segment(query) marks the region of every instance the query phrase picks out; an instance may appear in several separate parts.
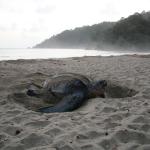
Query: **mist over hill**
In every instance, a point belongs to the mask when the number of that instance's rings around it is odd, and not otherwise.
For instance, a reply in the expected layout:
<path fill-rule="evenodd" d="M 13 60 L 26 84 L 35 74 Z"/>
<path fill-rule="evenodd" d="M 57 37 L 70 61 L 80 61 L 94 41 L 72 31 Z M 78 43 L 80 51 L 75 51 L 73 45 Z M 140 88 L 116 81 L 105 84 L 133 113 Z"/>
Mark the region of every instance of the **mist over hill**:
<path fill-rule="evenodd" d="M 136 13 L 126 18 L 121 18 L 119 21 L 115 22 L 104 22 L 90 26 L 85 26 L 77 28 L 73 30 L 68 30 L 64 31 L 61 33 L 51 37 L 47 39 L 33 47 L 34 48 L 74 48 L 79 49 L 77 48 L 84 49 L 95 49 L 114 50 L 112 49 L 118 50 L 116 49 L 123 50 L 140 50 L 138 51 L 146 50 L 150 50 L 150 12 L 146 12 L 144 11 L 141 13 Z"/>

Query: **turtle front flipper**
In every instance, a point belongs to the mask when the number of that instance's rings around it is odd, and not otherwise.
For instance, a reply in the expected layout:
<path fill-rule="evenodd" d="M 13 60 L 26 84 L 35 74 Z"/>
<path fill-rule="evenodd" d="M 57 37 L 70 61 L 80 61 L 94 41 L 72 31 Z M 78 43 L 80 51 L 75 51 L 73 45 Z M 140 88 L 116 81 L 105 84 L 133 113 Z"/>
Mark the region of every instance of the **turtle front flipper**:
<path fill-rule="evenodd" d="M 86 99 L 86 96 L 84 92 L 82 92 L 78 91 L 63 98 L 62 101 L 59 102 L 59 103 L 52 107 L 47 107 L 41 108 L 36 111 L 40 112 L 47 113 L 64 112 L 68 112 L 76 109 L 80 107 Z"/>

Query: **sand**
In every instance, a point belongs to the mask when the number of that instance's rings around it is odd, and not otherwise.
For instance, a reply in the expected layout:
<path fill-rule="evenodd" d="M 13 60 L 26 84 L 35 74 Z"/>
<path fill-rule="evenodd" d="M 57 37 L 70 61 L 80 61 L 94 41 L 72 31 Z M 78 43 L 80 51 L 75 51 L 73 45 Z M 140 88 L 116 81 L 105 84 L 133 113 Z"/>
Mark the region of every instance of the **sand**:
<path fill-rule="evenodd" d="M 0 149 L 5 150 L 87 150 L 150 150 L 150 56 L 142 56 L 134 55 L 132 56 L 89 57 L 77 58 L 58 59 L 40 60 L 17 60 L 1 61 L 0 64 Z M 44 80 L 54 75 L 66 72 L 71 72 L 80 73 L 94 80 L 103 79 L 107 80 L 109 84 L 107 89 L 106 98 L 96 98 L 88 100 L 81 108 L 73 112 L 46 114 L 39 113 L 34 111 L 37 108 L 46 104 L 35 98 L 28 97 L 25 93 L 29 85 L 33 82 L 37 82 L 40 86 Z"/>

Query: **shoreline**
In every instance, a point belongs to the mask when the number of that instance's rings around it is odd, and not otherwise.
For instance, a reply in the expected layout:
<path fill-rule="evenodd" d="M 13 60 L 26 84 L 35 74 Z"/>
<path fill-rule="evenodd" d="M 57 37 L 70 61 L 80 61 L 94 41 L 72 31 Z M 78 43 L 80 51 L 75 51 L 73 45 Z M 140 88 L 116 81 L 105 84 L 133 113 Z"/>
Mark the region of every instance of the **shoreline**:
<path fill-rule="evenodd" d="M 0 149 L 7 150 L 15 150 L 19 149 L 26 150 L 57 150 L 61 149 L 76 150 L 83 150 L 87 149 L 94 150 L 117 149 L 122 150 L 141 149 L 139 150 L 150 149 L 150 100 L 150 55 L 124 55 L 120 56 L 90 56 L 54 59 L 32 59 L 28 60 L 24 59 L 14 60 L 0 61 L 0 138 Z M 41 85 L 45 79 L 63 72 L 73 72 L 82 74 L 94 80 L 104 79 L 115 85 L 124 94 L 126 92 L 126 88 L 134 90 L 137 92 L 132 96 L 126 95 L 120 98 L 116 97 L 97 98 L 88 100 L 81 108 L 73 112 L 48 114 L 43 114 L 35 112 L 31 106 L 37 100 L 28 98 L 23 94 L 31 82 L 35 82 Z"/>
<path fill-rule="evenodd" d="M 80 49 L 76 50 L 70 49 L 72 50 L 66 49 L 55 49 L 57 50 L 51 49 L 27 49 L 23 50 L 19 49 L 2 49 L 1 52 L 0 57 L 0 61 L 7 60 L 14 60 L 23 59 L 27 60 L 32 59 L 63 59 L 75 57 L 93 56 L 103 56 L 101 57 L 110 56 L 115 56 L 132 55 L 136 55 L 134 54 L 141 55 L 150 55 L 150 52 L 146 52 L 128 51 L 115 51 L 91 50 L 84 50 Z"/>
<path fill-rule="evenodd" d="M 145 53 L 141 54 L 135 54 L 137 53 L 133 54 L 126 54 L 116 55 L 104 56 L 100 55 L 94 56 L 85 56 L 77 57 L 79 56 L 72 57 L 58 58 L 40 58 L 26 59 L 21 58 L 17 59 L 12 59 L 4 60 L 0 60 L 0 62 L 1 62 L 5 61 L 3 62 L 10 61 L 33 61 L 36 60 L 34 61 L 43 60 L 41 61 L 48 60 L 60 60 L 58 59 L 62 60 L 69 59 L 73 59 L 80 58 L 81 59 L 87 57 L 107 57 L 105 58 L 110 57 L 116 57 L 127 56 L 131 56 L 145 58 L 150 58 L 150 53 L 146 54 Z"/>

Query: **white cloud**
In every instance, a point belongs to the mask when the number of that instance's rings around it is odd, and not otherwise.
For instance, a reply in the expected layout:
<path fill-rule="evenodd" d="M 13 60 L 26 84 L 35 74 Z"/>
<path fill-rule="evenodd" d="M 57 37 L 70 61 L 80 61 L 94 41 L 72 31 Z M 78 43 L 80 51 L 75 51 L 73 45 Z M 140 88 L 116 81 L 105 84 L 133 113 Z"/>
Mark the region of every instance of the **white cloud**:
<path fill-rule="evenodd" d="M 131 14 L 135 12 L 141 12 L 144 10 L 149 10 L 149 4 L 150 4 L 149 0 L 118 0 L 60 0 L 0 0 L 0 19 L 1 17 L 0 26 L 0 47 L 25 47 L 32 46 L 37 43 L 45 39 L 66 29 L 76 28 L 77 26 L 90 25 L 104 21 L 114 21 L 118 20 L 122 17 L 126 17 Z"/>
<path fill-rule="evenodd" d="M 49 6 L 45 6 L 37 8 L 36 12 L 37 10 L 37 13 L 45 13 L 43 14 L 52 13 L 54 10 L 55 12 L 56 7 L 52 5 L 47 5 Z"/>

